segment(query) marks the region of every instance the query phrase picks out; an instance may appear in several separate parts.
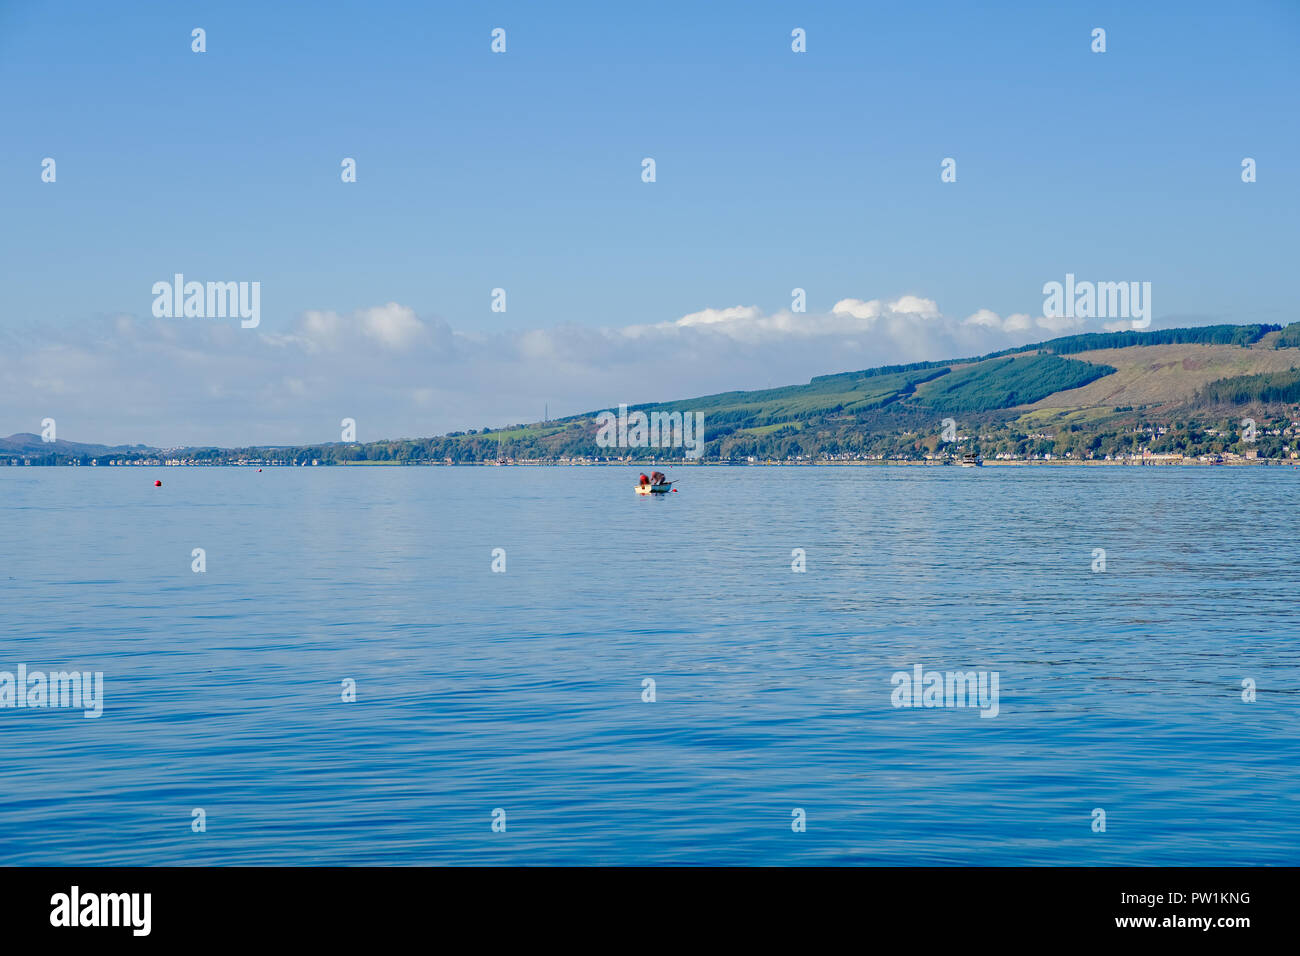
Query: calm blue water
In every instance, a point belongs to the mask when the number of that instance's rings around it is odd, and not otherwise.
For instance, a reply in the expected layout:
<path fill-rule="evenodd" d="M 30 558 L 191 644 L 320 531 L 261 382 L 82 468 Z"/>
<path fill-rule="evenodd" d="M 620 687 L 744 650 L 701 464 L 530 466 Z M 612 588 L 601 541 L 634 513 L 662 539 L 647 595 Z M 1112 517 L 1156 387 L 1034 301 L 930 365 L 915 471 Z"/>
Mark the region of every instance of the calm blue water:
<path fill-rule="evenodd" d="M 598 468 L 0 469 L 0 666 L 104 671 L 105 713 L 95 721 L 68 710 L 0 709 L 0 862 L 11 864 L 1294 864 L 1300 861 L 1300 608 L 1298 470 L 1162 468 L 685 468 L 680 493 L 655 501 L 632 494 L 635 469 Z M 894 709 L 890 675 L 919 663 L 932 670 L 998 670 L 1001 714 L 982 720 L 975 709 Z M 206 549 L 207 573 L 191 572 L 191 549 Z M 807 573 L 791 572 L 791 549 L 806 549 Z M 792 808 L 807 811 L 807 833 L 791 832 Z M 207 833 L 191 832 L 191 810 L 206 810 Z M 1258 700 L 1241 701 L 1242 678 L 1257 681 Z M 357 681 L 357 702 L 340 701 L 343 679 Z M 491 832 L 493 808 L 506 810 L 507 832 Z M 1091 571 L 1093 548 L 1107 550 L 1107 571 Z M 1092 809 L 1106 810 L 1107 832 L 1092 832 Z M 490 571 L 496 547 L 506 549 L 506 573 Z M 644 677 L 656 680 L 656 702 L 641 701 Z"/>

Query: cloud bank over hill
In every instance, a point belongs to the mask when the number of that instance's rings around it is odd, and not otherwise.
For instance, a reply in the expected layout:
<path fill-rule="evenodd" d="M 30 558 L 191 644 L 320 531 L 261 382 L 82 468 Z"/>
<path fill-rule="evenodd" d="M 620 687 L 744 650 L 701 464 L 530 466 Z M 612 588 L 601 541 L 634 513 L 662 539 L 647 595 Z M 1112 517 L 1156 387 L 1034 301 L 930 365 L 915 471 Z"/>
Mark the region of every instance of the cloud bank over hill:
<path fill-rule="evenodd" d="M 110 443 L 143 442 L 159 446 L 301 443 L 339 440 L 341 419 L 356 419 L 358 440 L 425 436 L 455 430 L 539 420 L 548 404 L 552 418 L 628 403 L 677 399 L 721 391 L 805 383 L 813 376 L 886 364 L 974 355 L 1086 328 L 1083 322 L 998 314 L 984 308 L 965 318 L 946 317 L 934 300 L 907 294 L 890 300 L 843 298 L 825 313 L 766 312 L 753 305 L 707 308 L 656 324 L 589 327 L 566 323 L 543 329 L 487 332 L 465 331 L 394 301 L 352 312 L 306 310 L 286 329 L 241 329 L 237 322 L 217 319 L 165 319 L 125 315 L 67 325 L 46 324 L 0 334 L 0 389 L 7 398 L 0 433 L 38 430 L 42 417 L 56 418 L 61 439 Z"/>

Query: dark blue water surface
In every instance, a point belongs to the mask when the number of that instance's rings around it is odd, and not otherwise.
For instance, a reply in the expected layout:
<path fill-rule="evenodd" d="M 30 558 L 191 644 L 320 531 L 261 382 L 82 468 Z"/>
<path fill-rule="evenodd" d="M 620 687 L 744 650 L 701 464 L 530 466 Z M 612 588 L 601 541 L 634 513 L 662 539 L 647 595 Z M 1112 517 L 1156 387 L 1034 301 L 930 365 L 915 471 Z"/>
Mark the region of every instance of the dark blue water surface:
<path fill-rule="evenodd" d="M 1300 861 L 1300 550 L 1299 471 L 1289 468 L 682 468 L 680 494 L 642 500 L 628 468 L 26 468 L 0 468 L 0 668 L 102 670 L 106 704 L 98 720 L 69 709 L 0 709 L 0 862 L 11 864 L 1294 864 Z M 926 669 L 998 671 L 1001 712 L 989 720 L 970 708 L 894 708 L 890 675 L 919 663 Z M 191 571 L 192 549 L 206 549 L 206 573 Z M 506 573 L 492 572 L 493 548 L 506 549 Z M 794 548 L 806 551 L 806 573 L 791 571 Z M 343 680 L 356 680 L 357 701 L 341 701 Z M 192 832 L 193 809 L 205 810 L 207 832 Z M 807 832 L 792 831 L 793 809 L 806 811 Z M 1106 571 L 1093 572 L 1093 549 L 1106 549 Z M 495 808 L 506 811 L 506 832 L 492 831 Z M 1256 682 L 1258 699 L 1243 702 L 1244 678 Z M 654 678 L 656 701 L 642 701 L 644 678 Z M 1093 832 L 1094 809 L 1106 811 L 1106 832 Z"/>

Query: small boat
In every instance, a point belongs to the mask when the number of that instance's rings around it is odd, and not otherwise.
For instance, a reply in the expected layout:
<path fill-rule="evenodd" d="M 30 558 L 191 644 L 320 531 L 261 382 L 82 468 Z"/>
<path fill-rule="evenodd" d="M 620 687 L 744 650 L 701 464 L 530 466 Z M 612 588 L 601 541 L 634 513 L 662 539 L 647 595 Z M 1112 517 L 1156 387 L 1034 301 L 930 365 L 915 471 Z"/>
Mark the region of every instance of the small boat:
<path fill-rule="evenodd" d="M 659 484 L 639 484 L 635 486 L 635 490 L 638 495 L 651 495 L 664 494 L 672 491 L 672 485 L 676 482 L 668 482 Z"/>
<path fill-rule="evenodd" d="M 982 467 L 983 463 L 982 458 L 974 454 L 967 454 L 963 456 L 961 463 L 962 467 Z"/>

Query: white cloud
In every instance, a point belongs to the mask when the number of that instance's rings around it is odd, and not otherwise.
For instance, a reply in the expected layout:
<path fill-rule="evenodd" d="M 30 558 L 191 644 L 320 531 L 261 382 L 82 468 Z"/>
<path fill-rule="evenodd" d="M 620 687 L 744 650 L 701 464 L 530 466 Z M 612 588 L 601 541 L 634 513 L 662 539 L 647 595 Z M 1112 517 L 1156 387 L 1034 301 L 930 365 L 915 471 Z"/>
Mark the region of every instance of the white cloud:
<path fill-rule="evenodd" d="M 370 337 L 389 349 L 406 349 L 424 333 L 424 327 L 411 308 L 390 302 L 385 305 L 362 310 L 360 315 L 363 331 Z"/>
<path fill-rule="evenodd" d="M 299 320 L 298 333 L 306 347 L 310 350 L 322 348 L 336 348 L 341 341 L 344 331 L 344 323 L 342 317 L 331 311 L 310 310 L 303 313 Z"/>
<path fill-rule="evenodd" d="M 879 317 L 882 312 L 882 303 L 878 300 L 864 301 L 857 299 L 847 298 L 837 301 L 832 308 L 832 313 L 839 315 L 847 315 L 860 320 L 870 321 Z"/>
<path fill-rule="evenodd" d="M 1053 317 L 1042 316 L 1035 321 L 1039 327 L 1057 334 L 1083 328 L 1086 324 L 1085 320 L 1075 317 Z"/>
<path fill-rule="evenodd" d="M 677 320 L 675 324 L 680 327 L 705 326 L 749 322 L 759 318 L 759 309 L 754 306 L 736 306 L 731 308 L 717 309 L 705 309 L 685 316 Z"/>
<path fill-rule="evenodd" d="M 354 348 L 359 337 L 364 337 L 388 350 L 398 351 L 410 348 L 425 337 L 428 329 L 411 308 L 393 302 L 384 305 L 366 308 L 345 316 L 331 310 L 307 310 L 301 314 L 293 331 L 287 334 L 263 333 L 265 340 L 274 345 L 283 346 L 296 345 L 312 353 Z M 229 331 L 226 326 L 214 326 L 218 330 Z"/>
<path fill-rule="evenodd" d="M 1005 333 L 1020 333 L 1029 331 L 1035 327 L 1045 329 L 1055 334 L 1080 328 L 1085 324 L 1083 320 L 1075 318 L 1054 318 L 1043 316 L 1033 319 L 1026 313 L 1017 313 L 1009 315 L 1004 319 L 990 309 L 981 309 L 964 319 L 963 325 L 998 330 Z"/>
<path fill-rule="evenodd" d="M 987 309 L 981 309 L 964 320 L 964 324 L 984 327 L 996 329 L 1001 329 L 1003 325 L 1001 318 L 995 313 Z"/>
<path fill-rule="evenodd" d="M 905 295 L 885 304 L 880 300 L 865 301 L 852 298 L 841 299 L 832 308 L 833 313 L 870 321 L 889 315 L 914 317 L 921 319 L 936 319 L 942 317 L 935 300 L 909 295 Z"/>
<path fill-rule="evenodd" d="M 941 317 L 937 304 L 932 300 L 909 295 L 905 295 L 889 304 L 888 308 L 890 312 L 908 315 L 914 315 L 923 319 L 936 319 Z"/>

